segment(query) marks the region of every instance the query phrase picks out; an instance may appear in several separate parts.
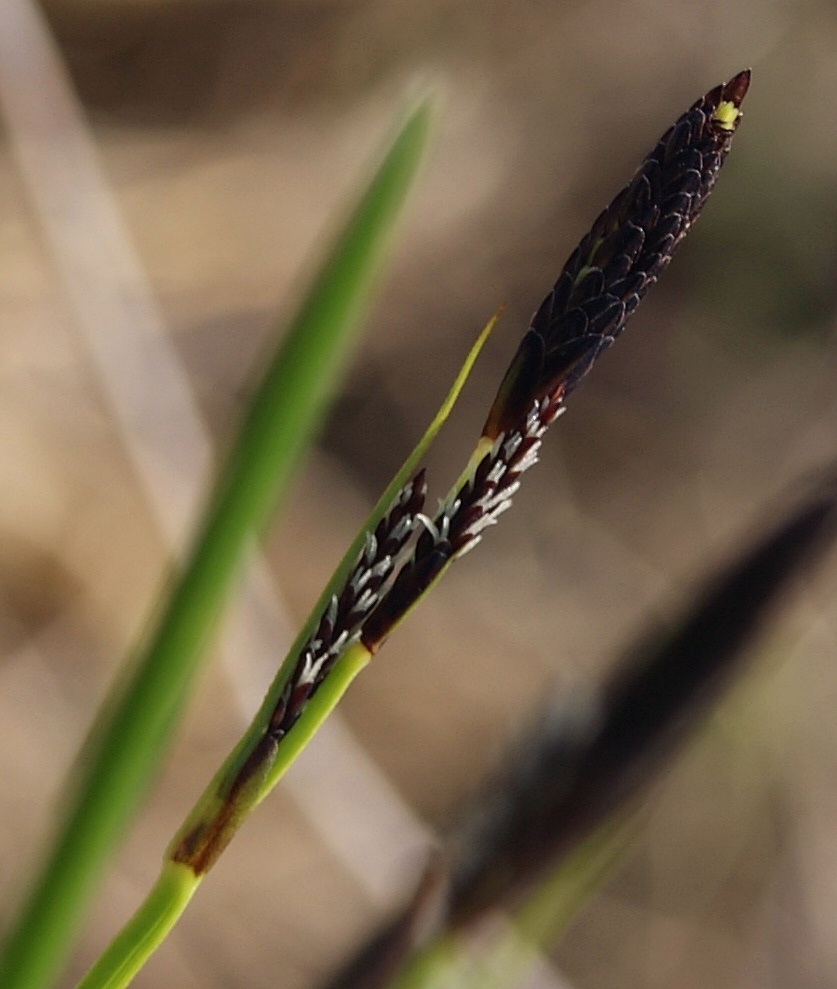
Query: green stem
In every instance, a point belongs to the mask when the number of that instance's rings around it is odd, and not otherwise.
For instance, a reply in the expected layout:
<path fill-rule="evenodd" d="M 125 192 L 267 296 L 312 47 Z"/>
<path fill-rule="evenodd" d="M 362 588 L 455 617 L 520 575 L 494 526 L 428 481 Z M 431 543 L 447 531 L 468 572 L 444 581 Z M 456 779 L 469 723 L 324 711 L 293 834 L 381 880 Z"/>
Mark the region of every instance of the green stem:
<path fill-rule="evenodd" d="M 229 841 L 246 815 L 266 794 L 260 786 L 237 791 L 232 797 L 236 804 L 202 801 L 198 805 L 175 841 L 172 851 L 185 841 L 191 831 L 209 835 L 210 846 L 198 842 L 194 848 L 195 858 L 202 861 L 204 867 L 196 871 L 191 864 L 166 858 L 159 878 L 140 907 L 78 984 L 77 989 L 124 989 L 173 928 L 209 868 Z M 287 743 L 279 747 L 283 759 L 273 761 L 273 773 L 280 775 L 291 763 L 333 708 L 354 678 L 369 661 L 370 654 L 359 645 L 348 650 L 337 662 L 327 678 L 302 713 L 299 720 L 287 737 Z M 213 827 L 216 821 L 222 822 L 221 827 Z"/>
<path fill-rule="evenodd" d="M 155 950 L 185 908 L 199 884 L 199 880 L 189 868 L 167 860 L 156 883 L 139 909 L 96 962 L 79 984 L 79 989 L 113 989 L 127 985 L 140 969 L 149 955 Z"/>
<path fill-rule="evenodd" d="M 244 759 L 235 749 L 235 758 L 227 761 L 191 812 L 171 843 L 169 853 L 174 860 L 188 866 L 200 876 L 209 871 L 252 809 L 263 800 L 304 748 L 346 691 L 353 680 L 371 659 L 371 654 L 359 641 L 347 649 L 337 660 L 327 676 L 307 703 L 294 726 L 279 742 L 260 731 L 254 740 L 248 743 Z"/>
<path fill-rule="evenodd" d="M 558 941 L 575 918 L 590 895 L 598 889 L 619 863 L 637 830 L 638 816 L 634 807 L 618 813 L 578 846 L 536 886 L 532 889 L 513 913 L 511 918 L 517 938 L 529 945 L 532 950 L 546 950 Z"/>
<path fill-rule="evenodd" d="M 612 870 L 624 849 L 632 829 L 633 819 L 620 816 L 618 820 L 610 821 L 577 848 L 533 889 L 509 916 L 507 930 L 501 933 L 498 940 L 477 954 L 469 943 L 469 931 L 445 928 L 431 941 L 413 954 L 390 983 L 390 989 L 446 989 L 452 985 L 462 989 L 504 989 L 522 982 L 534 959 L 557 941 L 576 916 L 582 905 Z"/>
<path fill-rule="evenodd" d="M 412 474 L 449 415 L 481 350 L 499 315 L 499 309 L 489 320 L 476 339 L 432 421 L 372 510 L 329 581 L 289 651 L 251 724 L 216 773 L 172 841 L 172 850 L 200 831 L 206 831 L 216 826 L 222 813 L 235 821 L 236 829 L 249 809 L 266 796 L 309 740 L 325 715 L 333 708 L 359 670 L 371 658 L 362 644 L 358 643 L 343 654 L 308 703 L 304 715 L 273 752 L 263 747 L 261 760 L 253 762 L 263 742 L 265 729 L 272 711 L 301 650 L 312 632 L 332 594 L 339 592 L 363 545 L 367 533 L 373 531 L 390 506 L 397 493 Z M 249 778 L 258 778 L 258 785 L 236 787 L 246 766 Z M 229 797 L 235 788 L 236 808 L 231 807 Z M 312 717 L 326 705 L 322 717 Z"/>

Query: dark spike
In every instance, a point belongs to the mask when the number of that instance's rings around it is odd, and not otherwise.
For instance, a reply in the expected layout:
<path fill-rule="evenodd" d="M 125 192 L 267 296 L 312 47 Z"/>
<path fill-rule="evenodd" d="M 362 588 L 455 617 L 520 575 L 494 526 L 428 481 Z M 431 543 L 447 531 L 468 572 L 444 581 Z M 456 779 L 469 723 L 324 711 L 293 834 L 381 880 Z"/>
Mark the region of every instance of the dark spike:
<path fill-rule="evenodd" d="M 283 691 L 271 715 L 266 733 L 278 740 L 295 724 L 311 696 L 315 693 L 344 648 L 359 637 L 362 625 L 378 604 L 380 589 L 391 576 L 396 559 L 413 534 L 417 516 L 423 507 L 427 489 L 425 472 L 422 468 L 397 494 L 389 511 L 368 536 L 356 563 L 336 597 L 330 599 L 312 634 L 301 650 Z"/>
<path fill-rule="evenodd" d="M 364 623 L 360 638 L 364 646 L 371 652 L 375 652 L 392 629 L 422 596 L 454 554 L 449 540 L 432 537 L 423 543 L 424 549 L 405 564 L 387 594 Z"/>
<path fill-rule="evenodd" d="M 702 97 L 668 129 L 637 170 L 633 178 L 599 216 L 566 263 L 552 290 L 533 316 L 531 326 L 500 387 L 482 433 L 489 439 L 518 428 L 519 420 L 539 398 L 559 391 L 565 400 L 584 375 L 564 376 L 561 362 L 553 357 L 578 339 L 593 335 L 616 339 L 650 286 L 654 283 L 697 218 L 725 160 L 741 116 L 739 108 L 749 85 L 750 73 L 748 69 Z M 538 349 L 533 336 L 543 343 Z M 602 351 L 595 349 L 593 360 Z"/>

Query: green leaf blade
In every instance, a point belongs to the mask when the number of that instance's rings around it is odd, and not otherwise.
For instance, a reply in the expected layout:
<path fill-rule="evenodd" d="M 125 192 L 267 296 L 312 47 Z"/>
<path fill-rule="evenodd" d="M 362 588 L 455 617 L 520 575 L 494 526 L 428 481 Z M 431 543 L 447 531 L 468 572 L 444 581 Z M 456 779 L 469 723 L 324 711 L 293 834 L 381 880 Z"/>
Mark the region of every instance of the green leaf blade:
<path fill-rule="evenodd" d="M 67 955 L 86 908 L 111 853 L 147 789 L 167 745 L 225 601 L 252 542 L 264 528 L 324 416 L 354 338 L 361 313 L 370 296 L 427 140 L 431 109 L 426 98 L 410 109 L 315 280 L 258 390 L 212 496 L 188 560 L 174 578 L 154 626 L 131 669 L 109 699 L 92 730 L 75 775 L 74 786 L 43 863 L 0 956 L 0 984 L 6 989 L 41 989 L 52 981 Z"/>

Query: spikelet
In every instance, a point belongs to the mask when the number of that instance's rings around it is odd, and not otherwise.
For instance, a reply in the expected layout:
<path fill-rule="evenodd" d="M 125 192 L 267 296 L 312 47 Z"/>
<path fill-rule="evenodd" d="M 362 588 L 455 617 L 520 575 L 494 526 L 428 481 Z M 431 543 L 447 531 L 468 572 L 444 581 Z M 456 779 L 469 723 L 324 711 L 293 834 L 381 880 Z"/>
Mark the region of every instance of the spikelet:
<path fill-rule="evenodd" d="M 627 185 L 603 211 L 567 261 L 551 292 L 539 306 L 499 389 L 482 434 L 490 439 L 516 428 L 535 403 L 545 395 L 567 397 L 591 368 L 596 359 L 621 333 L 639 303 L 665 267 L 699 215 L 724 163 L 741 117 L 739 108 L 751 80 L 747 69 L 703 96 L 666 131 Z"/>
<path fill-rule="evenodd" d="M 567 261 L 551 292 L 537 309 L 502 382 L 488 416 L 472 469 L 455 487 L 432 517 L 422 514 L 426 488 L 423 471 L 407 483 L 365 547 L 343 590 L 330 599 L 314 633 L 303 647 L 273 713 L 266 733 L 278 741 L 290 728 L 341 652 L 358 640 L 373 652 L 452 560 L 471 550 L 510 505 L 523 473 L 536 463 L 546 429 L 564 410 L 565 399 L 619 334 L 698 216 L 718 176 L 741 117 L 739 108 L 749 85 L 750 73 L 747 69 L 702 97 L 665 132 L 628 184 L 603 211 Z M 406 546 L 415 531 L 419 533 L 410 550 Z"/>
<path fill-rule="evenodd" d="M 599 216 L 566 263 L 553 288 L 536 311 L 499 388 L 485 424 L 472 469 L 443 502 L 434 517 L 418 516 L 424 527 L 411 557 L 362 628 L 361 641 L 373 651 L 452 560 L 471 550 L 510 505 L 523 473 L 537 462 L 538 451 L 547 428 L 564 410 L 564 400 L 591 369 L 602 352 L 614 342 L 697 218 L 717 178 L 741 118 L 739 107 L 749 87 L 750 71 L 746 70 L 704 95 L 666 131 L 623 190 Z"/>
<path fill-rule="evenodd" d="M 389 511 L 366 537 L 365 546 L 339 594 L 332 595 L 314 631 L 301 650 L 272 714 L 266 734 L 275 740 L 280 739 L 295 723 L 308 700 L 327 674 L 340 654 L 360 637 L 363 623 L 374 610 L 405 546 L 414 532 L 427 492 L 425 470 L 420 470 L 397 494 Z"/>

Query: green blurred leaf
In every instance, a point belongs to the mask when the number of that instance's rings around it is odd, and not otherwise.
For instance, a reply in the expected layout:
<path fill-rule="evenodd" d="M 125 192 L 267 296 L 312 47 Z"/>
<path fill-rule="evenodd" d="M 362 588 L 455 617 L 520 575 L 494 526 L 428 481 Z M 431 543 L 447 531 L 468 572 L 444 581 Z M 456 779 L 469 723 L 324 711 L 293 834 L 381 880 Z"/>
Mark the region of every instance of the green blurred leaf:
<path fill-rule="evenodd" d="M 373 176 L 334 243 L 266 373 L 220 475 L 186 564 L 176 573 L 150 634 L 103 708 L 77 764 L 73 786 L 46 857 L 0 959 L 0 984 L 6 989 L 41 989 L 61 967 L 108 857 L 139 804 L 166 747 L 224 603 L 253 540 L 262 531 L 321 422 L 340 375 L 427 140 L 431 112 L 428 99 L 416 103 L 405 116 Z"/>

